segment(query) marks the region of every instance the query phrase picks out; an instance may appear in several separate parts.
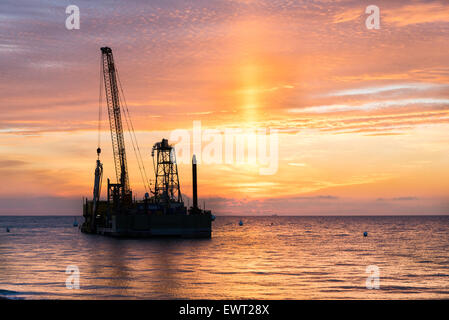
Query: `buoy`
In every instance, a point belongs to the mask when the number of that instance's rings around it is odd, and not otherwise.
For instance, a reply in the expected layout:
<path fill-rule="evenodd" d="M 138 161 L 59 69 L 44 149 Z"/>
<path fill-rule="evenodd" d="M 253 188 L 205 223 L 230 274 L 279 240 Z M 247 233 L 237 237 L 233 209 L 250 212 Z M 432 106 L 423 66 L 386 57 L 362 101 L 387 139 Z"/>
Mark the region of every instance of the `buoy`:
<path fill-rule="evenodd" d="M 243 226 L 243 221 L 241 219 L 239 222 L 240 227 L 241 226 Z"/>
<path fill-rule="evenodd" d="M 363 237 L 367 237 L 368 235 L 369 234 L 365 231 L 363 235 L 365 236 Z"/>
<path fill-rule="evenodd" d="M 6 227 L 6 232 L 10 232 L 10 231 L 9 227 Z"/>

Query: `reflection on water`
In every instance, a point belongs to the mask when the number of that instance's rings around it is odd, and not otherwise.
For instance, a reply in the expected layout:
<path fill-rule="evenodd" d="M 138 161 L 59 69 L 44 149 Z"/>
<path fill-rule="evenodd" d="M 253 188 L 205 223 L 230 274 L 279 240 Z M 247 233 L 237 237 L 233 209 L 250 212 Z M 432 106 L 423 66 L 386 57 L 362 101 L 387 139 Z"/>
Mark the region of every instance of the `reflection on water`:
<path fill-rule="evenodd" d="M 449 217 L 278 217 L 245 217 L 243 226 L 238 225 L 240 217 L 219 217 L 213 222 L 213 239 L 117 239 L 83 234 L 73 227 L 73 217 L 0 217 L 0 295 L 31 299 L 51 298 L 74 299 L 84 298 L 95 299 L 280 299 L 360 299 L 449 298 L 449 267 L 447 254 L 449 247 Z M 380 267 L 380 290 L 366 290 L 366 268 L 369 264 Z M 80 290 L 70 290 L 65 287 L 67 265 L 77 265 L 80 271 Z M 11 232 L 6 234 L 6 226 L 10 226 Z M 362 236 L 364 231 L 368 231 L 369 237 Z"/>

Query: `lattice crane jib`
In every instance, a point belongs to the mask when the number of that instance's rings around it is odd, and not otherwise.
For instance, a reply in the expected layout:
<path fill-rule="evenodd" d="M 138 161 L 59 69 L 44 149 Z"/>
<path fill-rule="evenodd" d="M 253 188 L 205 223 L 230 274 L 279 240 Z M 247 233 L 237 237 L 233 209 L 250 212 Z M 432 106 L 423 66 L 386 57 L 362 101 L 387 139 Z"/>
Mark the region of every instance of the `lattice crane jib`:
<path fill-rule="evenodd" d="M 123 194 L 128 194 L 130 191 L 125 145 L 124 138 L 123 123 L 122 125 L 120 98 L 118 88 L 116 67 L 115 66 L 112 51 L 109 47 L 101 47 L 102 57 L 102 64 L 105 90 L 105 94 L 107 102 L 112 144 L 117 182 L 122 185 L 122 190 Z"/>

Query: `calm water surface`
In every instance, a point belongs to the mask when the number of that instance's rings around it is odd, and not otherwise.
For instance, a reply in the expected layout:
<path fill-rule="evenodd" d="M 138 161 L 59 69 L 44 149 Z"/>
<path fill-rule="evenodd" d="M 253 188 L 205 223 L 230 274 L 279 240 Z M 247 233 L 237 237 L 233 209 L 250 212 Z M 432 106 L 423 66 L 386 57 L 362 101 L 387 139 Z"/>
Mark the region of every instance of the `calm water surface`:
<path fill-rule="evenodd" d="M 73 226 L 74 217 L 0 217 L 0 296 L 30 299 L 263 299 L 410 299 L 449 298 L 449 217 L 243 217 L 244 226 L 238 226 L 239 217 L 218 217 L 213 223 L 213 239 L 170 239 L 124 240 L 83 234 Z M 377 265 L 380 271 L 380 290 L 366 290 L 366 267 L 370 265 Z M 80 290 L 66 289 L 66 267 L 74 264 L 80 269 Z M 370 234 L 363 238 L 364 230 Z"/>

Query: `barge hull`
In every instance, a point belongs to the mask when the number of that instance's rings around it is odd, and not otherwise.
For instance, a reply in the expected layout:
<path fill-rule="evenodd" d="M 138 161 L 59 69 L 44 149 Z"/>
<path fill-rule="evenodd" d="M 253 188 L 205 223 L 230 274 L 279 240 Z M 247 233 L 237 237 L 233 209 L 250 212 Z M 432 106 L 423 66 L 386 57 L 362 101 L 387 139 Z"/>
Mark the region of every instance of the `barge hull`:
<path fill-rule="evenodd" d="M 119 237 L 141 238 L 164 237 L 203 238 L 211 238 L 211 215 L 207 214 L 177 215 L 179 214 L 167 215 L 134 215 L 116 215 L 111 217 L 111 226 L 98 226 L 91 233 L 99 234 L 108 236 Z"/>

